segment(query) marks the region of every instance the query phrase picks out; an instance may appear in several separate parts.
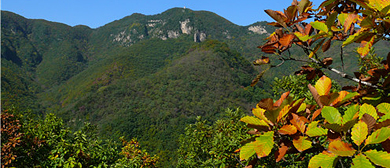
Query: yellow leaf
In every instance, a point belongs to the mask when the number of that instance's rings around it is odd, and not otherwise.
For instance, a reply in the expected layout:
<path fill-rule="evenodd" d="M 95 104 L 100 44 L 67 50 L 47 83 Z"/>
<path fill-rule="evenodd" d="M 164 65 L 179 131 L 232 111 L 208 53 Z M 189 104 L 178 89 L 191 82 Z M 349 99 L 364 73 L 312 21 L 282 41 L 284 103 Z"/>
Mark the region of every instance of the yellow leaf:
<path fill-rule="evenodd" d="M 353 136 L 351 137 L 353 141 L 356 145 L 360 146 L 360 145 L 366 138 L 368 134 L 368 128 L 366 123 L 360 120 L 358 123 L 353 126 L 351 134 Z"/>
<path fill-rule="evenodd" d="M 376 35 L 373 35 L 369 41 L 361 41 L 360 47 L 357 50 L 357 52 L 362 56 L 360 57 L 365 57 L 369 52 L 371 48 L 375 41 Z"/>
<path fill-rule="evenodd" d="M 309 138 L 302 136 L 300 136 L 299 139 L 295 139 L 293 140 L 293 144 L 296 149 L 301 152 L 312 147 L 311 142 L 309 139 Z"/>
<path fill-rule="evenodd" d="M 328 95 L 330 91 L 331 87 L 331 79 L 325 76 L 323 76 L 316 82 L 315 86 L 315 90 L 316 88 L 317 92 L 320 96 L 324 95 Z"/>

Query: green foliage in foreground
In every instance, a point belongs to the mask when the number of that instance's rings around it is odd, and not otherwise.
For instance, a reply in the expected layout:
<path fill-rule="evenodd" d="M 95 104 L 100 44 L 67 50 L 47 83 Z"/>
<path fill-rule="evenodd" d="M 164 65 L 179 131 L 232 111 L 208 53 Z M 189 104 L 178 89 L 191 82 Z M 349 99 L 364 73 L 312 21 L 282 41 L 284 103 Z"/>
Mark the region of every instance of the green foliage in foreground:
<path fill-rule="evenodd" d="M 198 116 L 196 124 L 191 124 L 186 127 L 185 132 L 180 138 L 180 147 L 178 151 L 178 163 L 177 167 L 239 167 L 243 165 L 239 161 L 239 156 L 235 151 L 239 146 L 241 141 L 249 137 L 245 133 L 247 130 L 245 126 L 238 120 L 245 114 L 239 109 L 233 110 L 227 109 L 225 113 L 226 116 L 216 121 L 212 124 L 210 124 L 205 120 Z"/>
<path fill-rule="evenodd" d="M 30 112 L 21 113 L 20 111 L 13 109 L 8 110 L 2 110 L 1 121 L 3 126 L 1 132 L 1 140 L 2 150 L 1 155 L 3 166 L 18 167 L 144 167 L 142 166 L 154 167 L 158 161 L 158 157 L 149 155 L 146 151 L 140 149 L 137 141 L 133 139 L 129 143 L 122 139 L 125 146 L 121 149 L 116 142 L 109 140 L 104 141 L 97 136 L 96 131 L 96 127 L 86 122 L 80 130 L 73 132 L 64 126 L 64 122 L 53 114 L 48 114 L 42 119 L 34 119 Z"/>

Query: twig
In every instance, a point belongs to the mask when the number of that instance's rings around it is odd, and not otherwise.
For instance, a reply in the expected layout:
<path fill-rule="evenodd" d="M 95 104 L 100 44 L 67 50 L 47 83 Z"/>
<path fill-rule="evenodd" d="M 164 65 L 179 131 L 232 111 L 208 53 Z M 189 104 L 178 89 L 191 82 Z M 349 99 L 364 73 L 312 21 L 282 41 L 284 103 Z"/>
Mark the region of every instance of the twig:
<path fill-rule="evenodd" d="M 375 88 L 379 88 L 379 86 L 375 85 L 365 81 L 360 80 L 345 73 L 338 70 L 325 65 L 321 62 L 313 58 L 310 58 L 311 60 L 317 64 L 322 66 L 322 67 L 327 69 L 333 72 L 338 74 L 342 77 L 356 82 L 359 83 Z"/>

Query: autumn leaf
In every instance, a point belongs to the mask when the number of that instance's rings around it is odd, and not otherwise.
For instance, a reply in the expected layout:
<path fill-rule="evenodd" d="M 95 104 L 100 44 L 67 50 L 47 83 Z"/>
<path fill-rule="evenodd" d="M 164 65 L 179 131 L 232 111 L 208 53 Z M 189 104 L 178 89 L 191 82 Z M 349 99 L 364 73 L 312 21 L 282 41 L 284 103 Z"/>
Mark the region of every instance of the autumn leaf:
<path fill-rule="evenodd" d="M 287 29 L 287 25 L 285 21 L 286 19 L 287 21 L 287 17 L 282 13 L 278 11 L 270 10 L 272 9 L 268 9 L 264 11 L 270 16 L 281 25 L 285 28 Z"/>
<path fill-rule="evenodd" d="M 311 143 L 313 143 L 309 140 L 310 139 L 304 136 L 299 136 L 299 138 L 298 139 L 294 139 L 293 142 L 293 144 L 296 149 L 301 152 L 308 149 L 312 147 Z"/>
<path fill-rule="evenodd" d="M 308 167 L 311 168 L 319 168 L 317 167 L 326 168 L 333 168 L 335 165 L 335 160 L 338 156 L 333 153 L 330 153 L 325 151 L 321 153 L 317 155 L 316 155 L 310 159 Z"/>
<path fill-rule="evenodd" d="M 352 167 L 350 168 L 375 168 L 371 163 L 364 155 L 360 154 L 359 154 L 355 156 L 356 157 L 352 159 Z"/>
<path fill-rule="evenodd" d="M 371 48 L 375 41 L 376 35 L 372 35 L 372 36 L 369 41 L 361 41 L 360 47 L 357 50 L 357 52 L 362 56 L 360 57 L 365 57 L 369 52 Z"/>
<path fill-rule="evenodd" d="M 278 132 L 281 134 L 285 134 L 292 135 L 296 133 L 297 132 L 297 128 L 293 125 L 285 125 L 279 129 Z"/>
<path fill-rule="evenodd" d="M 325 76 L 323 76 L 316 82 L 315 86 L 315 90 L 316 88 L 317 92 L 320 96 L 324 95 L 328 95 L 330 91 L 331 87 L 331 79 Z"/>
<path fill-rule="evenodd" d="M 373 107 L 373 106 L 366 103 L 365 103 L 361 106 L 360 107 L 359 114 L 359 118 L 360 120 L 365 113 L 366 113 L 373 117 L 375 118 L 373 119 L 378 119 L 378 117 L 375 107 Z"/>
<path fill-rule="evenodd" d="M 279 151 L 275 152 L 275 156 L 276 162 L 278 162 L 284 157 L 287 152 L 288 148 L 288 146 L 283 145 L 277 150 Z"/>
<path fill-rule="evenodd" d="M 253 62 L 254 65 L 258 65 L 269 64 L 270 63 L 270 59 L 268 57 L 262 56 L 262 58 L 260 59 L 258 59 L 254 61 Z"/>
<path fill-rule="evenodd" d="M 311 137 L 322 136 L 327 134 L 328 130 L 323 128 L 317 127 L 319 121 L 314 121 L 310 123 L 307 128 L 306 133 L 307 135 Z"/>
<path fill-rule="evenodd" d="M 368 134 L 368 130 L 366 122 L 360 121 L 358 123 L 353 126 L 351 134 L 353 136 L 351 137 L 353 141 L 356 145 L 360 146 L 360 145 L 366 138 Z"/>
<path fill-rule="evenodd" d="M 335 140 L 331 142 L 328 147 L 328 150 L 333 153 L 340 156 L 353 156 L 355 154 L 356 150 L 352 148 L 352 145 L 344 142 L 340 140 Z"/>
<path fill-rule="evenodd" d="M 240 160 L 248 160 L 251 156 L 255 154 L 254 146 L 254 142 L 251 142 L 246 144 L 240 148 Z"/>
<path fill-rule="evenodd" d="M 257 137 L 255 142 L 254 143 L 255 152 L 259 158 L 263 157 L 268 156 L 272 149 L 274 144 L 274 140 L 273 135 L 274 137 L 274 132 L 272 131 L 270 131 L 263 134 L 258 137 Z"/>
<path fill-rule="evenodd" d="M 375 164 L 379 166 L 386 167 L 390 167 L 390 161 L 389 163 L 390 158 L 390 154 L 386 152 L 382 151 L 372 150 L 370 150 L 363 153 L 371 160 L 369 161 L 371 161 Z"/>
<path fill-rule="evenodd" d="M 390 128 L 388 127 L 384 127 L 375 131 L 369 136 L 368 136 L 366 140 L 366 144 L 375 144 L 380 143 L 384 141 L 390 137 Z"/>
<path fill-rule="evenodd" d="M 341 124 L 341 115 L 337 109 L 333 107 L 329 106 L 325 106 L 325 108 L 324 106 L 321 112 L 321 114 L 326 120 L 328 122 L 331 124 Z"/>

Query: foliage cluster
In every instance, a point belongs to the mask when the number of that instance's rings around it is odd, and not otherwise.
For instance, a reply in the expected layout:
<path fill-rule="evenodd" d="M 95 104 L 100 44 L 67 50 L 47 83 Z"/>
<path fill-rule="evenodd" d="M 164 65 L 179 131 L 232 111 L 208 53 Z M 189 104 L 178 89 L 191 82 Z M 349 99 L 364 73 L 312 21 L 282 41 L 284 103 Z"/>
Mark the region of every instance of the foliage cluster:
<path fill-rule="evenodd" d="M 64 122 L 59 118 L 52 114 L 47 114 L 44 119 L 36 119 L 28 112 L 22 112 L 15 109 L 3 110 L 1 114 L 2 120 L 1 138 L 2 150 L 1 154 L 2 162 L 2 167 L 150 167 L 158 163 L 158 157 L 149 155 L 145 151 L 140 149 L 136 140 L 133 140 L 129 143 L 125 143 L 120 154 L 119 152 L 119 145 L 110 140 L 104 141 L 97 137 L 96 127 L 88 123 L 85 124 L 83 128 L 74 133 L 64 126 Z"/>
<path fill-rule="evenodd" d="M 252 111 L 254 116 L 246 116 L 240 119 L 253 129 L 247 133 L 255 135 L 240 148 L 240 160 L 251 160 L 248 166 L 253 166 L 260 162 L 263 166 L 296 166 L 304 164 L 310 167 L 333 167 L 345 165 L 355 167 L 373 167 L 377 166 L 390 167 L 388 161 L 390 157 L 388 145 L 390 140 L 389 115 L 390 109 L 389 98 L 389 78 L 390 52 L 384 61 L 379 60 L 372 51 L 373 44 L 382 39 L 387 40 L 390 33 L 390 1 L 358 1 L 352 0 L 348 1 L 326 0 L 316 10 L 312 9 L 312 4 L 309 0 L 295 1 L 283 12 L 269 10 L 265 12 L 277 21 L 270 24 L 281 28 L 270 35 L 267 42 L 259 47 L 263 52 L 277 54 L 281 60 L 298 60 L 290 55 L 286 56 L 279 55 L 290 49 L 293 44 L 302 48 L 309 57 L 308 62 L 312 61 L 312 67 L 305 66 L 295 74 L 304 75 L 308 81 L 320 77 L 314 85 L 306 83 L 313 99 L 308 104 L 303 101 L 308 97 L 304 90 L 294 90 L 300 81 L 277 80 L 276 83 L 288 90 L 290 86 L 294 86 L 292 92 L 298 93 L 290 97 L 290 91 L 283 93 L 280 99 L 276 101 L 270 98 L 262 99 Z M 342 47 L 355 42 L 360 44 L 356 51 L 360 56 L 360 72 L 355 72 L 355 78 L 330 67 L 333 59 L 328 57 L 321 59 L 316 53 L 321 47 L 323 52 L 327 51 L 334 40 L 342 41 Z M 336 73 L 345 78 L 358 82 L 359 86 L 348 86 L 343 88 L 354 92 L 342 91 L 331 91 L 332 80 L 324 75 L 322 68 Z M 269 69 L 280 65 L 271 65 L 268 56 L 254 61 L 255 66 L 269 64 Z M 303 21 L 313 16 L 315 17 L 315 21 L 308 24 Z M 264 72 L 261 72 L 251 84 L 255 85 Z M 288 77 L 292 79 L 298 78 Z"/>

